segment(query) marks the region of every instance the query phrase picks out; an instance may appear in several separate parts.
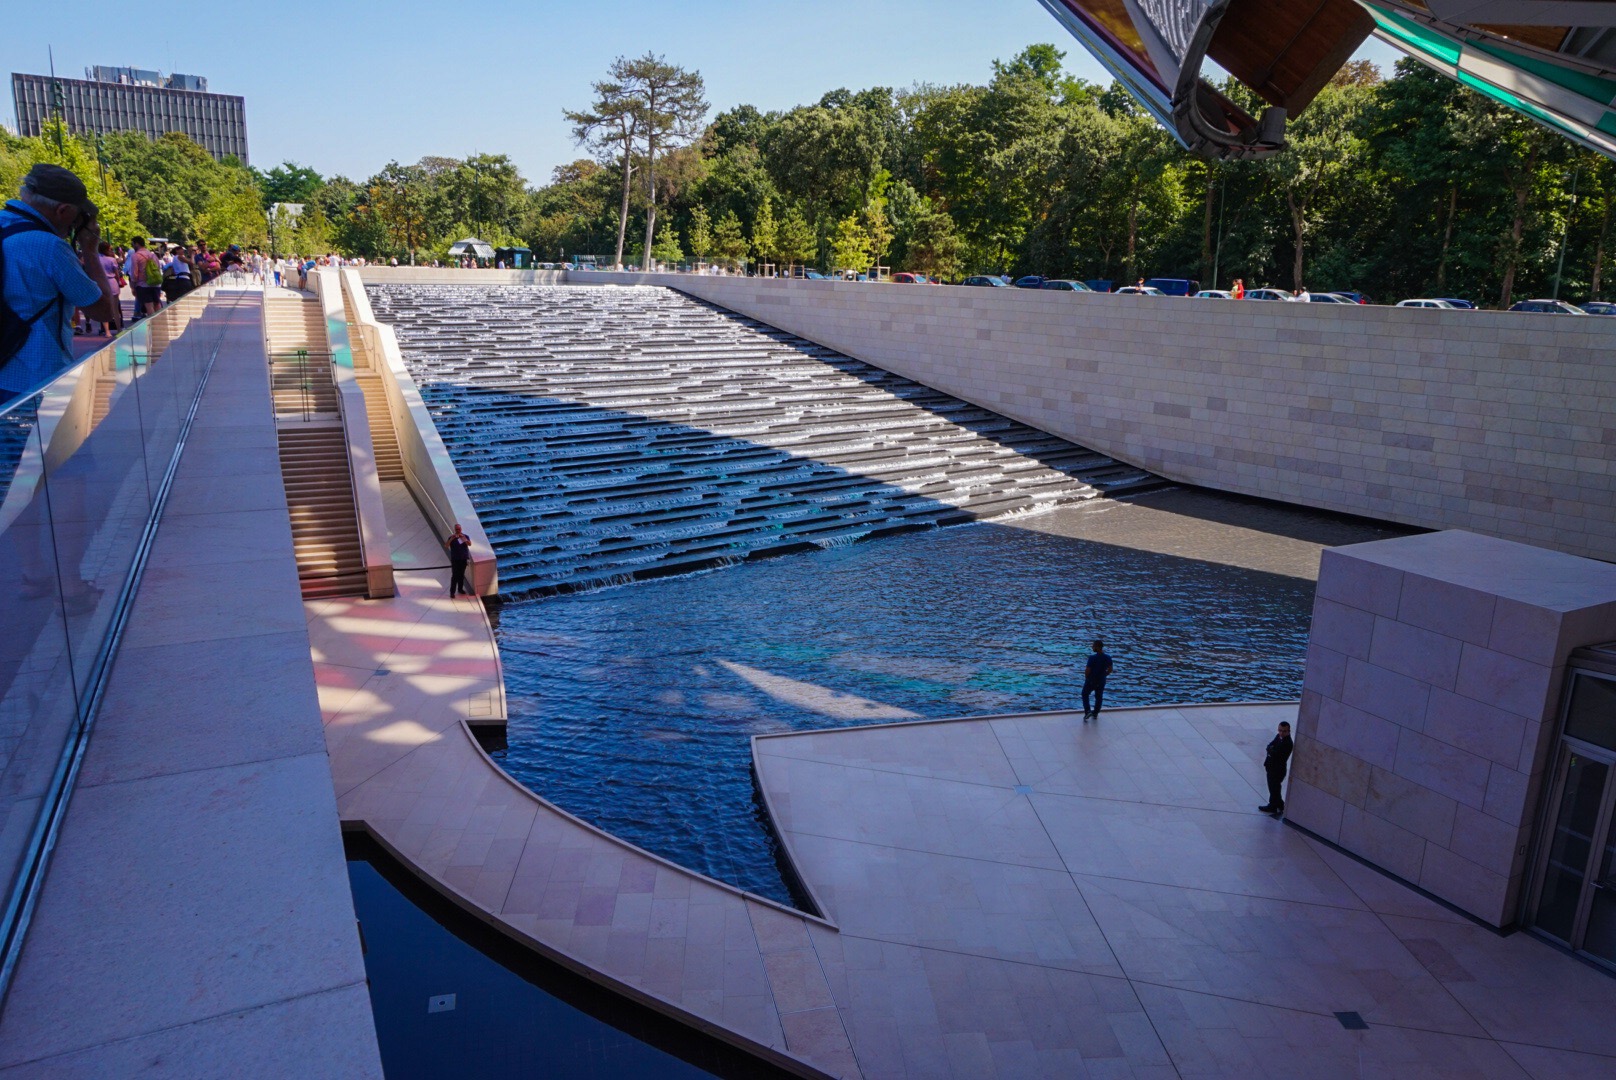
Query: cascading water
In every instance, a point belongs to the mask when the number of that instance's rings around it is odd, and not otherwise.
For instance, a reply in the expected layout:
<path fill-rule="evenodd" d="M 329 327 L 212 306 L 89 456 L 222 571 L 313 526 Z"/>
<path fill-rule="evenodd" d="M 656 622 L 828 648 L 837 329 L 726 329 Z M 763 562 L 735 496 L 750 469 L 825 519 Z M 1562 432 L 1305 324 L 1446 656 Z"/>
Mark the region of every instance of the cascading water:
<path fill-rule="evenodd" d="M 376 315 L 395 326 L 403 352 L 498 554 L 504 594 L 570 592 L 612 581 L 688 572 L 718 563 L 827 546 L 882 534 L 1043 509 L 1156 482 L 1142 471 L 770 327 L 656 287 L 369 286 Z"/>

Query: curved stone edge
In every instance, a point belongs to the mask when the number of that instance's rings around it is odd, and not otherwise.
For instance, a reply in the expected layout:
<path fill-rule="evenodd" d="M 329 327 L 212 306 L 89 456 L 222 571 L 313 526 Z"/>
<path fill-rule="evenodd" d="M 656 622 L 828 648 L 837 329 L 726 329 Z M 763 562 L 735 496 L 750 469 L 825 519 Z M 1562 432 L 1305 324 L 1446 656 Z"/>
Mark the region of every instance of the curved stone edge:
<path fill-rule="evenodd" d="M 650 866 L 679 881 L 718 893 L 728 906 L 720 940 L 704 941 L 687 929 L 684 946 L 716 952 L 721 962 L 706 965 L 718 986 L 697 986 L 679 997 L 650 976 L 634 977 L 614 955 L 614 933 L 573 935 L 582 945 L 563 944 L 557 930 L 585 927 L 589 914 L 583 896 L 570 914 L 547 919 L 538 912 L 511 912 L 510 907 L 522 883 L 513 879 L 498 906 L 451 880 L 453 867 L 440 867 L 442 852 L 409 821 L 389 821 L 364 811 L 364 791 L 403 760 L 338 797 L 343 830 L 364 832 L 436 892 L 515 942 L 605 987 L 804 1077 L 861 1077 L 839 1014 L 825 1032 L 836 1009 L 807 929 L 810 924 L 835 933 L 833 924 L 683 868 L 580 820 L 520 785 L 487 756 L 466 723 L 460 720 L 458 737 L 446 730 L 440 733 L 464 755 L 468 750 L 485 778 L 503 790 L 506 798 L 530 805 L 535 815 L 519 861 L 525 861 L 534 843 L 554 843 L 556 856 L 581 849 L 554 829 L 581 835 L 617 850 L 628 861 Z M 731 955 L 737 935 L 753 939 L 779 1032 L 773 1040 L 753 1025 L 739 1025 L 722 989 L 736 974 Z M 802 985 L 816 972 L 825 986 Z M 599 955 L 591 955 L 590 944 L 607 946 Z M 627 872 L 617 880 L 620 890 L 630 878 Z M 485 787 L 477 805 L 487 806 Z M 615 917 L 608 930 L 622 929 Z M 812 1008 L 790 1008 L 799 1003 L 813 1004 Z"/>

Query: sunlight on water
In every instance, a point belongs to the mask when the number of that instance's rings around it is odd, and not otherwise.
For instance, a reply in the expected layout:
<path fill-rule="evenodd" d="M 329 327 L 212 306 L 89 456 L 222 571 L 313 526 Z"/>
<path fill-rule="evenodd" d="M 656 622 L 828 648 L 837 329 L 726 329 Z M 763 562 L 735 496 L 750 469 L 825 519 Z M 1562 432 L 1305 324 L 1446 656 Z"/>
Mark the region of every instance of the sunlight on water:
<path fill-rule="evenodd" d="M 985 523 L 795 556 L 718 572 L 505 606 L 499 617 L 499 638 L 509 696 L 509 749 L 498 756 L 516 778 L 573 813 L 670 859 L 743 888 L 790 902 L 775 862 L 773 839 L 753 797 L 749 735 L 876 722 L 1076 707 L 1090 638 L 1104 636 L 1116 661 L 1107 706 L 1293 698 L 1299 695 L 1313 588 L 1311 580 L 1045 532 Z M 1336 523 L 1334 543 L 1384 535 L 1368 526 Z M 1192 528 L 1210 533 L 1224 526 L 1196 521 Z"/>

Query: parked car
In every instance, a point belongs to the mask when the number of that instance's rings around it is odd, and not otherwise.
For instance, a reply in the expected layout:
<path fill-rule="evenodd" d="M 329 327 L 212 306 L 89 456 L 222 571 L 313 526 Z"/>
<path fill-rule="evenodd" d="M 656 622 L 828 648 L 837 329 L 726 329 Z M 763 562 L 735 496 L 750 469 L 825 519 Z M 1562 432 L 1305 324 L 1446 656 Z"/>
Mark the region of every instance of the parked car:
<path fill-rule="evenodd" d="M 1200 283 L 1192 279 L 1152 278 L 1144 281 L 1145 287 L 1154 288 L 1166 295 L 1186 297 L 1194 295 L 1199 291 Z"/>
<path fill-rule="evenodd" d="M 1113 285 L 1113 281 L 1109 279 L 1086 279 L 1084 283 L 1093 291 L 1097 293 L 1108 293 L 1112 291 Z"/>
<path fill-rule="evenodd" d="M 1047 279 L 1038 287 L 1042 290 L 1058 291 L 1091 292 L 1087 285 L 1080 281 L 1057 279 Z"/>
<path fill-rule="evenodd" d="M 1290 301 L 1291 295 L 1283 290 L 1270 288 L 1259 288 L 1246 291 L 1245 300 L 1270 301 Z"/>
<path fill-rule="evenodd" d="M 1324 292 L 1322 293 L 1310 293 L 1308 298 L 1311 303 L 1324 303 L 1353 305 L 1357 302 L 1341 294 Z"/>
<path fill-rule="evenodd" d="M 902 272 L 892 275 L 891 280 L 892 283 L 904 284 L 923 284 L 927 283 L 926 275 L 907 272 Z"/>
<path fill-rule="evenodd" d="M 1018 288 L 1035 289 L 1040 288 L 1046 279 L 1042 276 L 1038 275 L 1029 275 L 1017 279 L 1013 282 L 1014 286 Z"/>
<path fill-rule="evenodd" d="M 1452 309 L 1452 305 L 1445 300 L 1424 298 L 1400 300 L 1396 306 L 1400 308 Z"/>
<path fill-rule="evenodd" d="M 1209 289 L 1211 290 L 1201 290 L 1195 293 L 1195 298 L 1206 298 L 1228 300 L 1233 299 L 1232 293 L 1227 290 Z"/>
<path fill-rule="evenodd" d="M 965 286 L 1002 288 L 1011 286 L 999 277 L 987 275 L 975 275 L 967 278 L 961 283 Z"/>
<path fill-rule="evenodd" d="M 1348 290 L 1331 290 L 1332 294 L 1346 298 L 1356 304 L 1369 304 L 1373 302 L 1367 295 L 1360 292 Z"/>
<path fill-rule="evenodd" d="M 1152 286 L 1147 285 L 1145 286 L 1128 286 L 1114 290 L 1117 295 L 1125 294 L 1159 296 L 1163 296 L 1167 295 L 1160 290 Z"/>
<path fill-rule="evenodd" d="M 803 276 L 805 280 L 827 280 L 827 275 L 814 270 L 807 270 Z"/>
<path fill-rule="evenodd" d="M 1586 313 L 1592 315 L 1616 315 L 1616 303 L 1593 301 L 1581 305 Z"/>
<path fill-rule="evenodd" d="M 1511 306 L 1509 311 L 1539 313 L 1586 315 L 1585 311 L 1567 302 L 1553 299 L 1532 299 L 1518 302 Z"/>
<path fill-rule="evenodd" d="M 1475 310 L 1477 305 L 1470 301 L 1457 298 L 1437 298 L 1448 304 L 1450 307 L 1458 309 Z"/>

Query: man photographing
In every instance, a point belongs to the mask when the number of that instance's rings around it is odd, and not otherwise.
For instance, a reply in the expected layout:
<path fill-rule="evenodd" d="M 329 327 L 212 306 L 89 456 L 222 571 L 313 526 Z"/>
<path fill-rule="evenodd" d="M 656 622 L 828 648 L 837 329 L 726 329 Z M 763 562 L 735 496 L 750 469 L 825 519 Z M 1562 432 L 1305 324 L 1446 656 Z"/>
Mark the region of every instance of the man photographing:
<path fill-rule="evenodd" d="M 44 384 L 73 362 L 72 329 L 75 308 L 83 308 L 90 319 L 105 322 L 117 319 L 118 297 L 100 262 L 98 212 L 82 181 L 70 171 L 57 165 L 36 164 L 24 178 L 17 198 L 7 202 L 0 212 L 0 293 L 5 311 L 0 311 L 0 407 Z M 65 239 L 76 230 L 73 247 Z"/>

